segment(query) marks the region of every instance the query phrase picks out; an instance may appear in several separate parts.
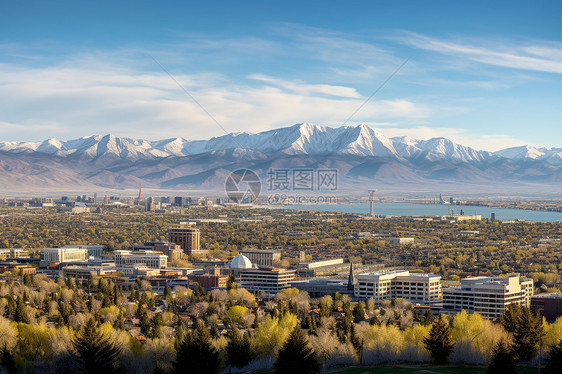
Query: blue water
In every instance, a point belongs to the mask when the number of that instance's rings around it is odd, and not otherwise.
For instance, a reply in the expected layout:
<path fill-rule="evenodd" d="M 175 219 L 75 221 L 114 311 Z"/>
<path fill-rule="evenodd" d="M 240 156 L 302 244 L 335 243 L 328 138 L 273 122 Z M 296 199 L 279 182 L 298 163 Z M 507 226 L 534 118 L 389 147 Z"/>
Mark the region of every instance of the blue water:
<path fill-rule="evenodd" d="M 417 216 L 443 216 L 448 214 L 452 209 L 455 215 L 460 214 L 461 208 L 465 215 L 480 215 L 484 218 L 490 218 L 492 213 L 496 213 L 496 219 L 506 221 L 518 219 L 531 221 L 544 222 L 562 222 L 562 212 L 557 212 L 526 210 L 516 209 L 496 208 L 476 206 L 466 206 L 431 204 L 398 203 L 375 203 L 374 211 L 376 215 Z M 303 205 L 294 205 L 286 206 L 287 209 L 302 210 L 309 210 L 335 212 L 350 213 L 369 214 L 370 210 L 370 204 L 367 202 L 364 203 L 344 204 L 325 204 Z"/>

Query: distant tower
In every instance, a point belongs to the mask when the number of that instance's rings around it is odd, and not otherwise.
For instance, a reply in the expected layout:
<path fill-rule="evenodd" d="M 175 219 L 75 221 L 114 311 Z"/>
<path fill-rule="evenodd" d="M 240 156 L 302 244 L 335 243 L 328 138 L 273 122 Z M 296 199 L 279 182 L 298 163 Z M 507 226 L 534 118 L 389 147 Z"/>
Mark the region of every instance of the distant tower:
<path fill-rule="evenodd" d="M 105 205 L 109 204 L 108 203 L 108 197 L 109 196 L 105 195 L 104 202 Z"/>
<path fill-rule="evenodd" d="M 94 201 L 93 201 L 95 205 L 97 202 L 97 193 L 94 193 L 94 198 L 93 196 Z"/>
<path fill-rule="evenodd" d="M 354 291 L 355 278 L 353 268 L 353 264 L 354 263 L 350 262 L 350 268 L 349 272 L 347 290 L 350 291 Z"/>
<path fill-rule="evenodd" d="M 494 222 L 496 218 L 495 212 L 492 212 L 491 215 L 491 221 Z"/>
<path fill-rule="evenodd" d="M 377 190 L 375 189 L 370 189 L 368 190 L 370 195 L 369 197 L 370 205 L 370 216 L 373 217 L 374 217 L 374 201 L 375 197 L 374 195 Z"/>
<path fill-rule="evenodd" d="M 139 191 L 138 200 L 141 201 L 142 199 L 142 189 L 143 188 L 139 187 Z"/>

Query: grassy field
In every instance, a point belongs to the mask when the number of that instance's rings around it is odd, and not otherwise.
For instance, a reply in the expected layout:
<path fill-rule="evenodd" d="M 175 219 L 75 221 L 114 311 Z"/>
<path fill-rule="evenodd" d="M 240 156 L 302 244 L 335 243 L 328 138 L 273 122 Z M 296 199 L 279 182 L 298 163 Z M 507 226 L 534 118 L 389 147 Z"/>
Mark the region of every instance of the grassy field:
<path fill-rule="evenodd" d="M 452 373 L 457 374 L 486 374 L 488 370 L 484 367 L 468 366 L 457 367 L 455 366 L 430 366 L 420 365 L 418 366 L 387 366 L 365 367 L 355 367 L 330 370 L 328 373 L 333 374 L 431 374 L 435 373 L 444 374 Z M 528 374 L 537 373 L 538 369 L 530 367 L 518 367 L 516 371 L 517 374 Z"/>

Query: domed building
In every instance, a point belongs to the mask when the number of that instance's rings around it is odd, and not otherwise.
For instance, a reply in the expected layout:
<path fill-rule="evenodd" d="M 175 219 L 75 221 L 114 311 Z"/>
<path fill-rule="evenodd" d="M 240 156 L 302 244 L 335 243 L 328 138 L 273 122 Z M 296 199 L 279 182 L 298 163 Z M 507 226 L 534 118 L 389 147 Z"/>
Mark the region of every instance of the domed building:
<path fill-rule="evenodd" d="M 249 269 L 253 267 L 253 265 L 251 261 L 245 256 L 241 254 L 239 254 L 233 258 L 230 264 L 230 268 L 233 269 L 239 269 L 237 270 L 244 269 Z"/>

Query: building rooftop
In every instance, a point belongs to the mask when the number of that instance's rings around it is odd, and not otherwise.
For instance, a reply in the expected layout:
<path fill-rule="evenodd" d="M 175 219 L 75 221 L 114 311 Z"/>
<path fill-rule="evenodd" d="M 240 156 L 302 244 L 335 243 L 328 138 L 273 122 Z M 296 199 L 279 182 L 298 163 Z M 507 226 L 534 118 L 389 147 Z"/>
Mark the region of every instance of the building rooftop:
<path fill-rule="evenodd" d="M 248 269 L 253 267 L 252 262 L 245 256 L 243 254 L 239 254 L 233 258 L 230 264 L 230 267 L 234 269 Z"/>

